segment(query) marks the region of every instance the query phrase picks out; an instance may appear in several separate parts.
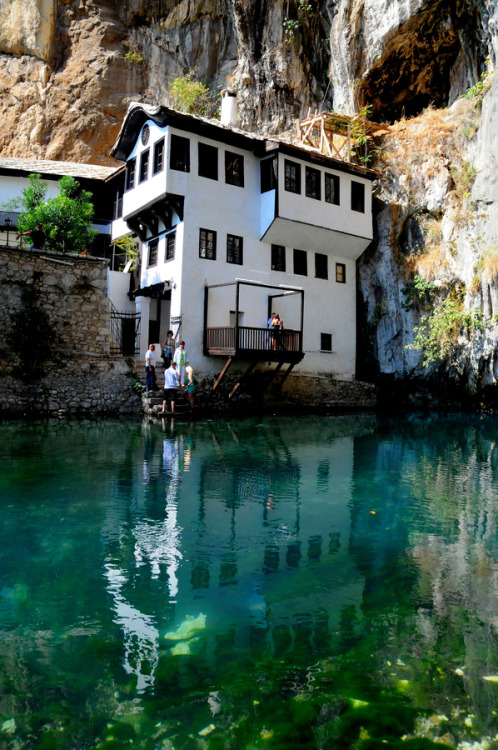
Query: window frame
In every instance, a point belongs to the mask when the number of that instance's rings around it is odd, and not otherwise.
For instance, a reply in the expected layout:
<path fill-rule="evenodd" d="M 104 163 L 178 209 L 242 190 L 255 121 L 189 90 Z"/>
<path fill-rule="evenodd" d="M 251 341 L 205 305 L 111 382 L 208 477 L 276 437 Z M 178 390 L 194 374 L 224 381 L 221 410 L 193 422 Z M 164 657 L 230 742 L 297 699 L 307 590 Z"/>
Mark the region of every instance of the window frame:
<path fill-rule="evenodd" d="M 217 231 L 204 228 L 199 228 L 199 257 L 208 260 L 216 260 Z M 209 240 L 209 235 L 211 235 L 212 247 L 209 255 L 208 253 L 209 247 L 208 248 Z"/>
<path fill-rule="evenodd" d="M 229 263 L 239 265 L 243 265 L 243 237 L 227 233 L 227 247 L 226 262 Z M 231 250 L 232 257 L 230 260 L 230 250 L 229 245 L 231 240 L 232 247 Z M 236 244 L 238 246 L 236 249 Z"/>
<path fill-rule="evenodd" d="M 207 179 L 218 181 L 219 169 L 219 162 L 218 155 L 219 149 L 215 146 L 199 141 L 198 144 L 198 175 Z M 212 152 L 215 152 L 215 158 L 210 160 L 205 157 L 210 151 L 213 158 L 214 155 Z M 211 170 L 207 167 L 215 165 L 215 170 Z M 204 156 L 200 156 L 202 151 L 204 151 Z M 209 174 L 210 170 L 214 173 Z"/>
<path fill-rule="evenodd" d="M 155 175 L 163 171 L 164 167 L 164 153 L 165 141 L 164 137 L 154 144 L 153 159 L 153 169 L 152 174 Z M 162 148 L 159 155 L 159 150 L 160 146 Z"/>
<path fill-rule="evenodd" d="M 148 180 L 148 176 L 149 171 L 150 155 L 150 149 L 146 149 L 140 153 L 139 177 L 138 182 L 140 184 Z"/>
<path fill-rule="evenodd" d="M 316 200 L 321 200 L 321 170 L 305 165 L 305 193 L 306 197 Z"/>
<path fill-rule="evenodd" d="M 176 244 L 176 231 L 168 233 L 165 237 L 165 245 L 164 262 L 168 262 L 174 260 L 175 256 Z M 170 252 L 170 245 L 172 245 L 172 252 Z"/>
<path fill-rule="evenodd" d="M 159 241 L 156 237 L 155 239 L 151 239 L 148 243 L 147 253 L 147 268 L 153 267 L 157 265 L 158 261 L 158 255 Z M 152 261 L 151 259 L 154 252 L 154 257 Z"/>
<path fill-rule="evenodd" d="M 281 245 L 271 244 L 271 271 L 286 272 L 286 247 Z"/>
<path fill-rule="evenodd" d="M 227 184 L 244 188 L 244 156 L 235 152 L 225 151 L 225 183 Z M 239 161 L 240 159 L 240 163 L 238 172 L 233 168 L 235 163 Z"/>
<path fill-rule="evenodd" d="M 270 157 L 262 159 L 260 163 L 260 192 L 263 193 L 268 192 L 277 188 L 278 180 L 277 172 L 278 166 L 277 157 L 274 155 Z"/>
<path fill-rule="evenodd" d="M 331 333 L 327 333 L 321 332 L 320 335 L 320 352 L 333 352 L 333 337 Z"/>
<path fill-rule="evenodd" d="M 336 268 L 335 279 L 337 283 L 346 283 L 346 265 L 343 263 L 336 263 Z"/>
<path fill-rule="evenodd" d="M 293 272 L 295 275 L 308 276 L 308 256 L 307 251 L 295 248 L 293 250 Z M 305 270 L 298 270 L 301 266 Z"/>
<path fill-rule="evenodd" d="M 126 170 L 125 185 L 125 192 L 134 189 L 136 182 L 136 156 L 127 162 Z"/>
<path fill-rule="evenodd" d="M 352 180 L 351 183 L 351 210 L 357 212 L 361 213 L 365 213 L 365 184 Z M 353 195 L 356 191 L 357 195 Z M 358 189 L 361 188 L 361 191 Z"/>
<path fill-rule="evenodd" d="M 340 205 L 340 179 L 338 175 L 334 175 L 326 172 L 325 175 L 325 188 L 324 197 L 326 202 L 332 205 Z M 330 200 L 330 191 L 327 189 L 330 182 L 332 182 L 333 186 L 332 196 L 333 200 Z"/>
<path fill-rule="evenodd" d="M 176 171 L 187 173 L 190 173 L 190 139 L 176 134 L 172 132 L 170 139 L 170 169 Z M 177 152 L 179 153 L 183 148 L 183 161 L 177 158 Z"/>
<path fill-rule="evenodd" d="M 285 191 L 300 195 L 301 195 L 301 164 L 292 160 L 286 159 L 284 161 L 284 187 Z M 292 178 L 289 173 L 291 169 L 295 169 L 295 174 Z M 295 183 L 294 188 L 293 183 Z"/>
<path fill-rule="evenodd" d="M 328 280 L 328 256 L 327 254 L 315 252 L 315 278 L 326 280 Z M 323 262 L 324 268 L 319 267 Z"/>

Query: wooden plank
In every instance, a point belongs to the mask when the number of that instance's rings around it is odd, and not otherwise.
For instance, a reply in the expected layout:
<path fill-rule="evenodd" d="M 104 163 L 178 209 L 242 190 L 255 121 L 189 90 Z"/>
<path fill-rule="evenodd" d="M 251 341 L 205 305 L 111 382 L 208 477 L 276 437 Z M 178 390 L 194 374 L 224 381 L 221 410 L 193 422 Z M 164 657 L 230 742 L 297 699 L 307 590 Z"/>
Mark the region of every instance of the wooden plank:
<path fill-rule="evenodd" d="M 212 390 L 214 391 L 222 379 L 232 362 L 232 357 L 230 357 L 224 367 L 222 371 L 215 382 Z"/>

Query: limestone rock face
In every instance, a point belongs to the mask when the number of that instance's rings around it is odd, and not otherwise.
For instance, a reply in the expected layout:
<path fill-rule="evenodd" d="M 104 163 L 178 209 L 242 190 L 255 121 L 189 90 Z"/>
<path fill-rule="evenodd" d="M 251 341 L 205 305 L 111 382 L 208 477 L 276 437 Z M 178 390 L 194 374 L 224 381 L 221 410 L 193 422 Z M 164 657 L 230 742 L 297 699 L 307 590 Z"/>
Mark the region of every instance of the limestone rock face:
<path fill-rule="evenodd" d="M 56 0 L 0 0 L 0 48 L 1 52 L 14 55 L 29 55 L 44 60 L 48 60 L 55 30 L 56 18 Z"/>

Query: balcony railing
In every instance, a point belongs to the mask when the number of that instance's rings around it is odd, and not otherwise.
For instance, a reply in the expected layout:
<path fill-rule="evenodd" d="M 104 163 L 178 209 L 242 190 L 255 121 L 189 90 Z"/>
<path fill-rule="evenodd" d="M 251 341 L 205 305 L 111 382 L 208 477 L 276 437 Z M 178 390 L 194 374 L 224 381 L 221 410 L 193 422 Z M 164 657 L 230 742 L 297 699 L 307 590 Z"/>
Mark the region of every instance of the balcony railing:
<path fill-rule="evenodd" d="M 233 355 L 246 353 L 255 356 L 260 353 L 264 359 L 285 359 L 287 354 L 294 355 L 300 355 L 302 351 L 301 331 L 286 329 L 282 331 L 262 328 L 238 326 L 238 328 L 228 327 L 206 328 L 206 349 L 208 354 Z"/>

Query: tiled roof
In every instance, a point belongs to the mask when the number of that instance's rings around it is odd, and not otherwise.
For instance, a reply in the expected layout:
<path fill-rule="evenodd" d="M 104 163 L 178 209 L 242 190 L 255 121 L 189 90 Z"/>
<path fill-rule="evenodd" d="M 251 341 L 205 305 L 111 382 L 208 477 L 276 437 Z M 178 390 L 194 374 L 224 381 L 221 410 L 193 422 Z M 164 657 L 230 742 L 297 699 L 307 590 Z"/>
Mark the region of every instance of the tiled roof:
<path fill-rule="evenodd" d="M 83 179 L 105 180 L 117 169 L 114 167 L 109 167 L 97 165 L 52 160 L 28 159 L 5 157 L 0 157 L 0 173 L 4 170 L 12 170 L 30 173 L 38 173 L 44 175 L 53 175 L 54 177 L 67 176 Z"/>

